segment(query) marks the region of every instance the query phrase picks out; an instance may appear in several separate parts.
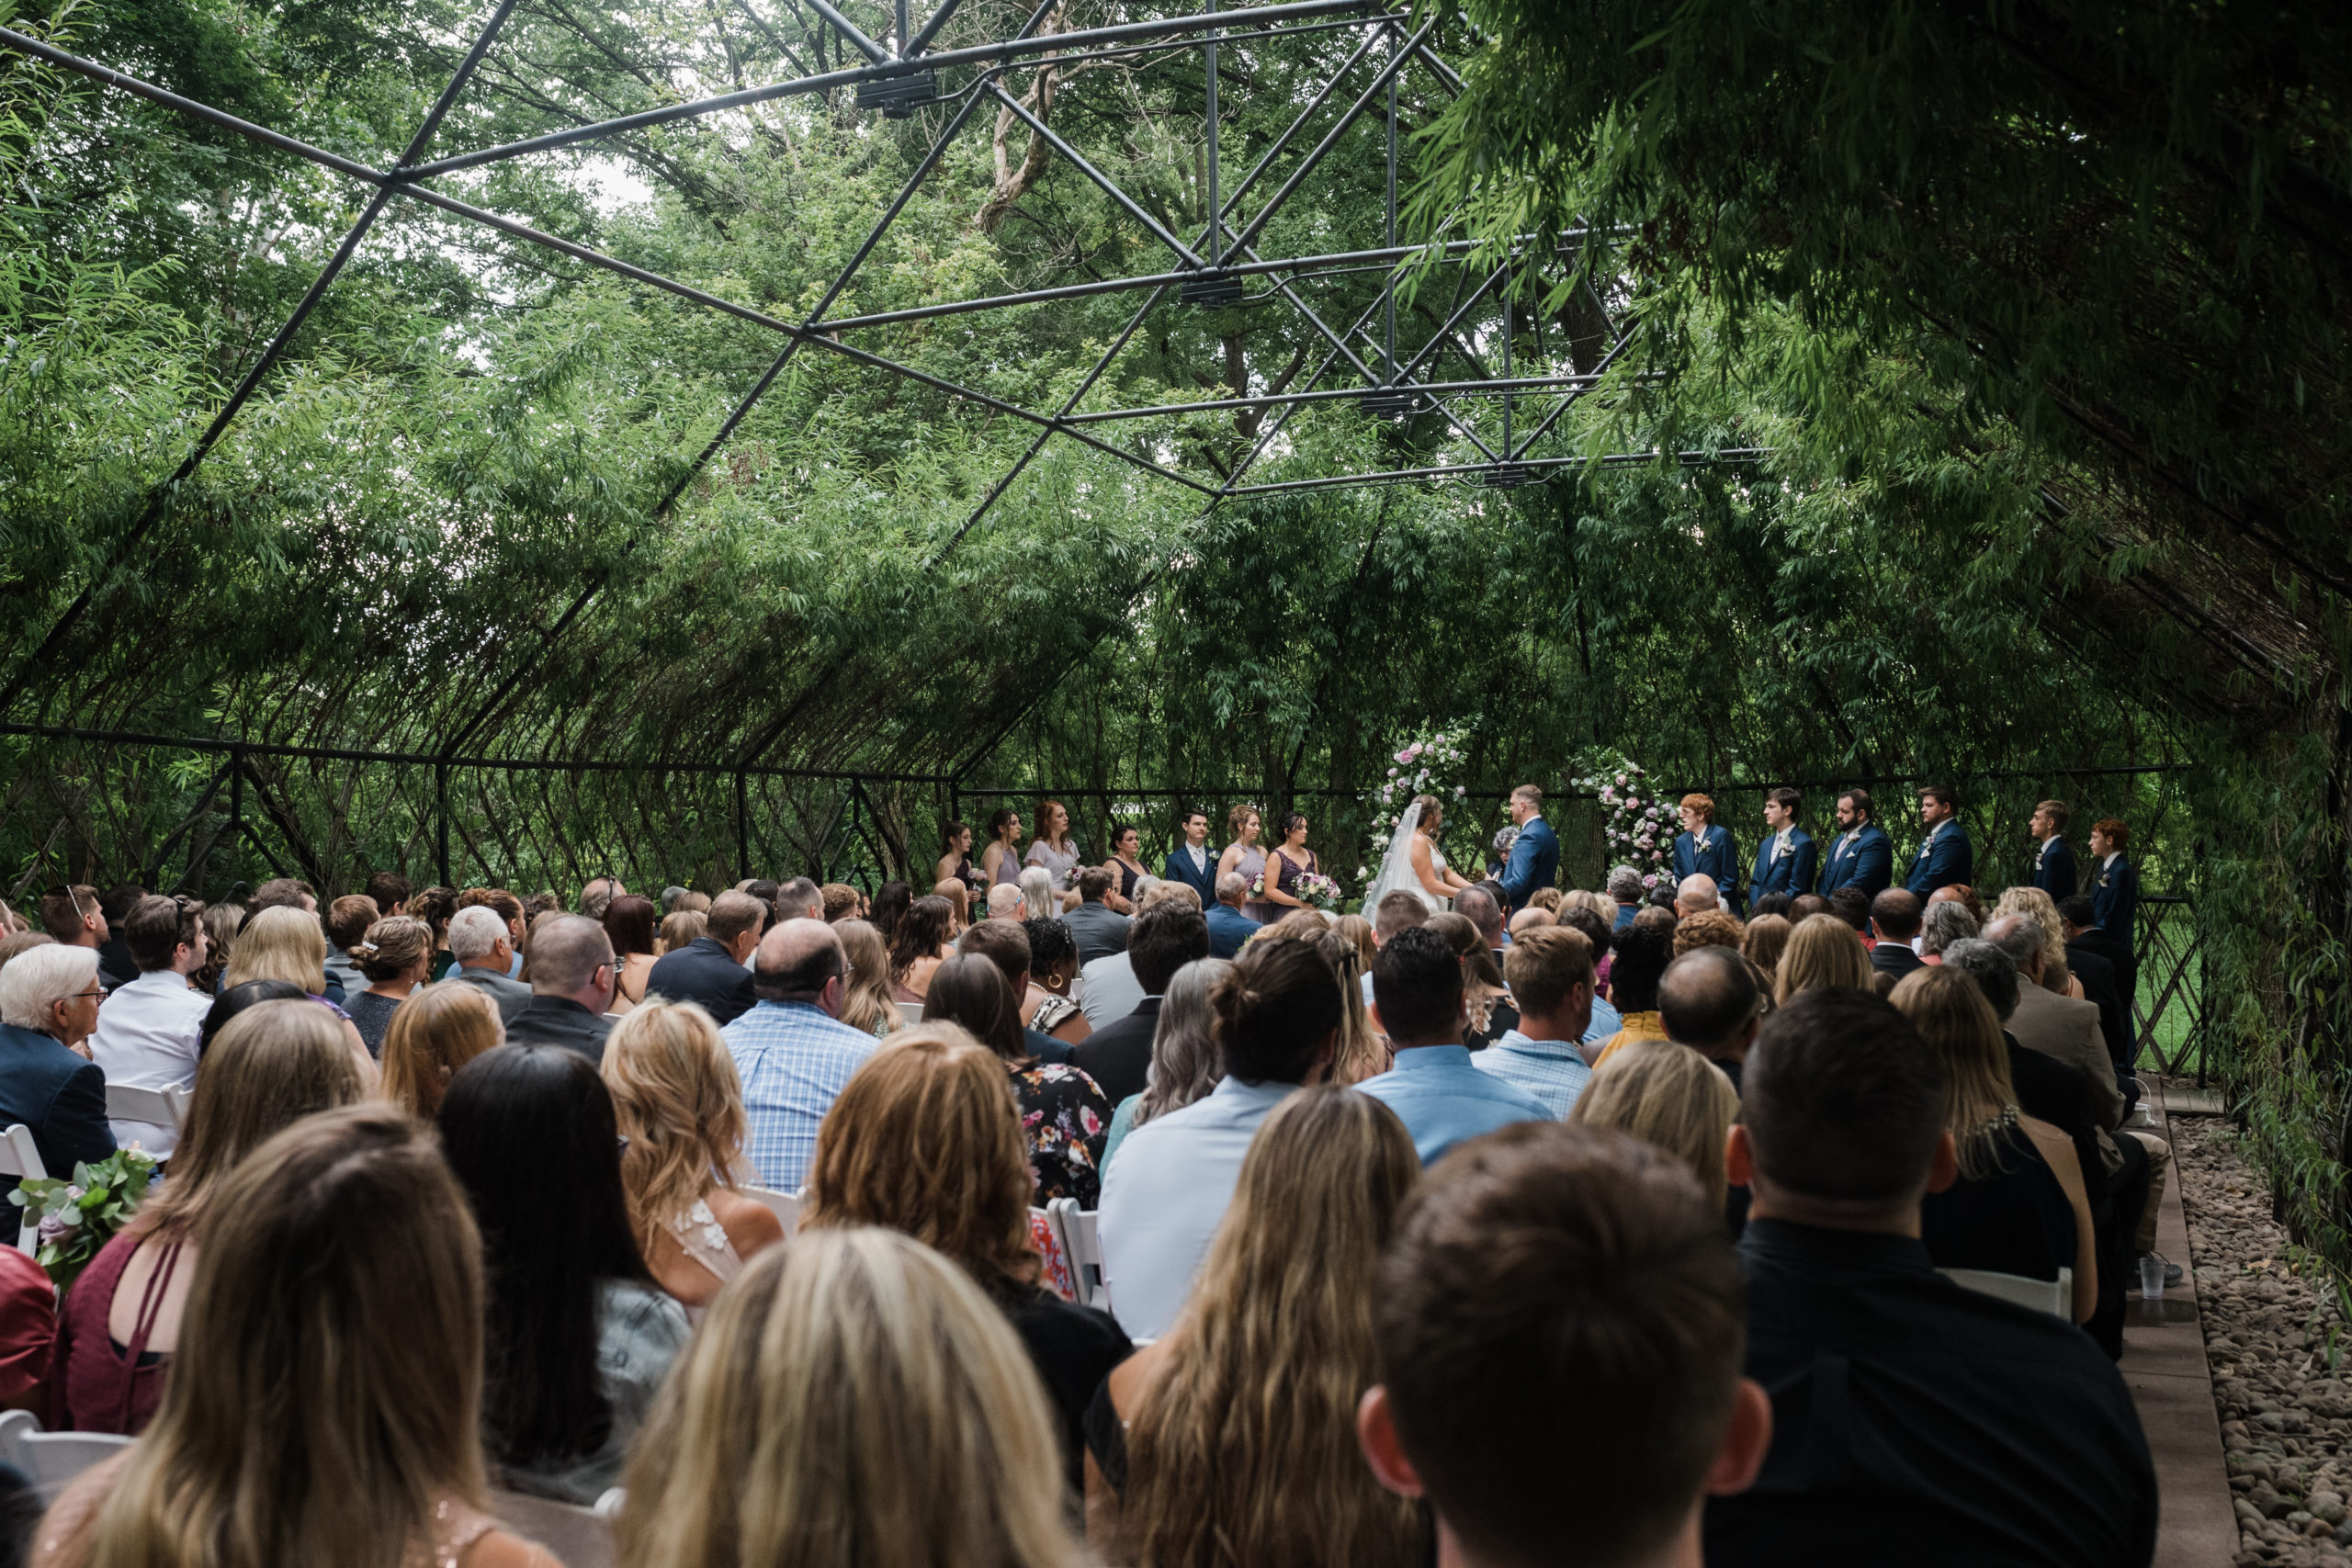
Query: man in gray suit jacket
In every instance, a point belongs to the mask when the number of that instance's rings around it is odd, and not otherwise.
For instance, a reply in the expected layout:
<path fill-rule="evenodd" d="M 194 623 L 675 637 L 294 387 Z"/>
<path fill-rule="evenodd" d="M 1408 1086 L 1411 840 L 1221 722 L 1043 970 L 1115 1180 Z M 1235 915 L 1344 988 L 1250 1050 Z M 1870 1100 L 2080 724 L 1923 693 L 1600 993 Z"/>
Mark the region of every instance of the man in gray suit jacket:
<path fill-rule="evenodd" d="M 480 904 L 458 911 L 448 927 L 448 943 L 458 966 L 447 978 L 473 986 L 486 993 L 499 1009 L 502 1022 L 509 1024 L 531 1002 L 531 987 L 510 976 L 513 955 L 507 923 L 495 909 Z"/>

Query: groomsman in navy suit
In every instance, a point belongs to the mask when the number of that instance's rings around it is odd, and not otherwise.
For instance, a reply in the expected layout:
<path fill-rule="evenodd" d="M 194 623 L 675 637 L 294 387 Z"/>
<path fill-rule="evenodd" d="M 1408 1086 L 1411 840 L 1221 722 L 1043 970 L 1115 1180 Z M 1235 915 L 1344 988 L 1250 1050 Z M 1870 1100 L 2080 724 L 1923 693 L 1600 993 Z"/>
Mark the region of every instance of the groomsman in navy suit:
<path fill-rule="evenodd" d="M 1193 888 L 1200 897 L 1204 911 L 1216 908 L 1215 886 L 1218 855 L 1204 849 L 1209 826 L 1206 815 L 1195 808 L 1181 812 L 1177 823 L 1182 840 L 1165 859 L 1162 874 L 1164 879 L 1180 882 Z"/>
<path fill-rule="evenodd" d="M 1796 822 L 1802 808 L 1802 795 L 1793 788 L 1781 787 L 1769 793 L 1763 808 L 1768 835 L 1760 846 L 1750 877 L 1750 893 L 1759 897 L 1773 891 L 1794 896 L 1812 891 L 1815 876 L 1817 849 L 1813 840 Z"/>
<path fill-rule="evenodd" d="M 2130 836 L 2129 826 L 2118 818 L 2105 818 L 2093 825 L 2087 841 L 2093 859 L 2093 923 L 2125 957 L 2117 979 L 2128 1007 L 2136 994 L 2136 907 L 2139 896 L 2137 869 L 2124 857 Z"/>
<path fill-rule="evenodd" d="M 2069 808 L 2066 802 L 2052 799 L 2038 804 L 2029 828 L 2040 843 L 2031 885 L 2048 893 L 2054 903 L 2074 896 L 2077 887 L 2077 870 L 2074 853 L 2062 836 L 2069 821 Z"/>
<path fill-rule="evenodd" d="M 1957 816 L 1956 795 L 1947 786 L 1930 784 L 1918 792 L 1921 822 L 1927 835 L 1917 853 L 1905 886 L 1924 902 L 1941 886 L 1973 884 L 1973 848 Z"/>
<path fill-rule="evenodd" d="M 1706 875 L 1716 883 L 1724 907 L 1736 916 L 1743 915 L 1735 841 L 1728 828 L 1715 823 L 1715 807 L 1711 796 L 1696 793 L 1685 795 L 1679 804 L 1679 813 L 1685 830 L 1675 839 L 1673 848 L 1674 873 L 1678 881 L 1694 875 Z"/>
<path fill-rule="evenodd" d="M 1841 793 L 1836 802 L 1836 818 L 1840 833 L 1833 842 L 1816 892 L 1825 898 L 1843 886 L 1857 886 L 1871 899 L 1892 884 L 1893 852 L 1890 837 L 1873 822 L 1871 798 L 1867 790 L 1856 788 Z"/>
<path fill-rule="evenodd" d="M 1511 846 L 1506 864 L 1496 879 L 1506 905 L 1507 916 L 1523 908 L 1537 889 L 1555 885 L 1560 849 L 1556 835 L 1541 816 L 1543 794 L 1536 784 L 1521 784 L 1513 790 L 1506 807 L 1519 831 Z"/>

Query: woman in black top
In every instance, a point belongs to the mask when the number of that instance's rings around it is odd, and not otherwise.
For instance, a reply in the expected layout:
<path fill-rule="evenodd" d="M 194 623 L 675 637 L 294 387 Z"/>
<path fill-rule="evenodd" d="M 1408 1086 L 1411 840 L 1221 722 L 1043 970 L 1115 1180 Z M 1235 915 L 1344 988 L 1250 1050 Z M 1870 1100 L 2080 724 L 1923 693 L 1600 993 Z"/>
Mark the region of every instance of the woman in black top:
<path fill-rule="evenodd" d="M 802 1227 L 882 1225 L 910 1235 L 962 1266 L 1001 1308 L 1023 1340 L 1053 1405 L 1072 1509 L 1080 1496 L 1084 1409 L 1103 1378 L 1133 1351 L 1128 1338 L 1109 1314 L 1064 1300 L 1039 1284 L 1043 1263 L 1033 1238 L 1029 1204 L 1032 1178 L 1019 1119 L 1005 1090 L 1005 1069 L 997 1054 L 953 1023 L 924 1022 L 899 1032 L 854 1074 L 820 1126 L 800 1220 Z"/>

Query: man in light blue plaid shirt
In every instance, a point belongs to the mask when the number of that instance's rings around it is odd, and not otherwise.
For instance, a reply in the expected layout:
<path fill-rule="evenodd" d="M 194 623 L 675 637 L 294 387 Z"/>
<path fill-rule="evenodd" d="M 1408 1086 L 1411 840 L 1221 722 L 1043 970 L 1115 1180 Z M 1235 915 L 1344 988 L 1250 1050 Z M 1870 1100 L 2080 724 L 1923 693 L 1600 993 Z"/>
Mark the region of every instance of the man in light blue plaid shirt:
<path fill-rule="evenodd" d="M 1566 1119 L 1592 1076 L 1577 1043 L 1588 1032 L 1593 1003 L 1594 972 L 1591 944 L 1583 932 L 1566 925 L 1527 930 L 1505 953 L 1504 968 L 1521 1022 L 1486 1050 L 1471 1053 L 1470 1062 L 1529 1092 L 1549 1108 L 1555 1119 Z"/>
<path fill-rule="evenodd" d="M 835 1020 L 845 987 L 843 951 L 832 929 L 819 919 L 797 919 L 780 922 L 764 935 L 754 955 L 754 988 L 758 1003 L 721 1031 L 741 1077 L 747 1124 L 746 1152 L 763 1187 L 790 1192 L 803 1185 L 815 1151 L 819 1125 L 857 1067 L 876 1049 L 876 1039 Z"/>

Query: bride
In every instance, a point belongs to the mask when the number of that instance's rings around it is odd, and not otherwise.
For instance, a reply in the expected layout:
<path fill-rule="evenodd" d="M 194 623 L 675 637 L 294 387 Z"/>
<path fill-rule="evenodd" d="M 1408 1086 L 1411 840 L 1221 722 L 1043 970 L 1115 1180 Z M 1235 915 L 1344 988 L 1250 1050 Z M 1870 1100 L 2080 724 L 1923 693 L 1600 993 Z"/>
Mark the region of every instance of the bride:
<path fill-rule="evenodd" d="M 1367 892 L 1363 906 L 1367 914 L 1374 912 L 1386 893 L 1401 889 L 1415 893 L 1433 912 L 1447 909 L 1454 894 L 1469 882 L 1449 866 L 1436 839 L 1443 825 L 1443 807 L 1437 796 L 1425 794 L 1414 797 L 1402 815 L 1380 874 Z"/>

